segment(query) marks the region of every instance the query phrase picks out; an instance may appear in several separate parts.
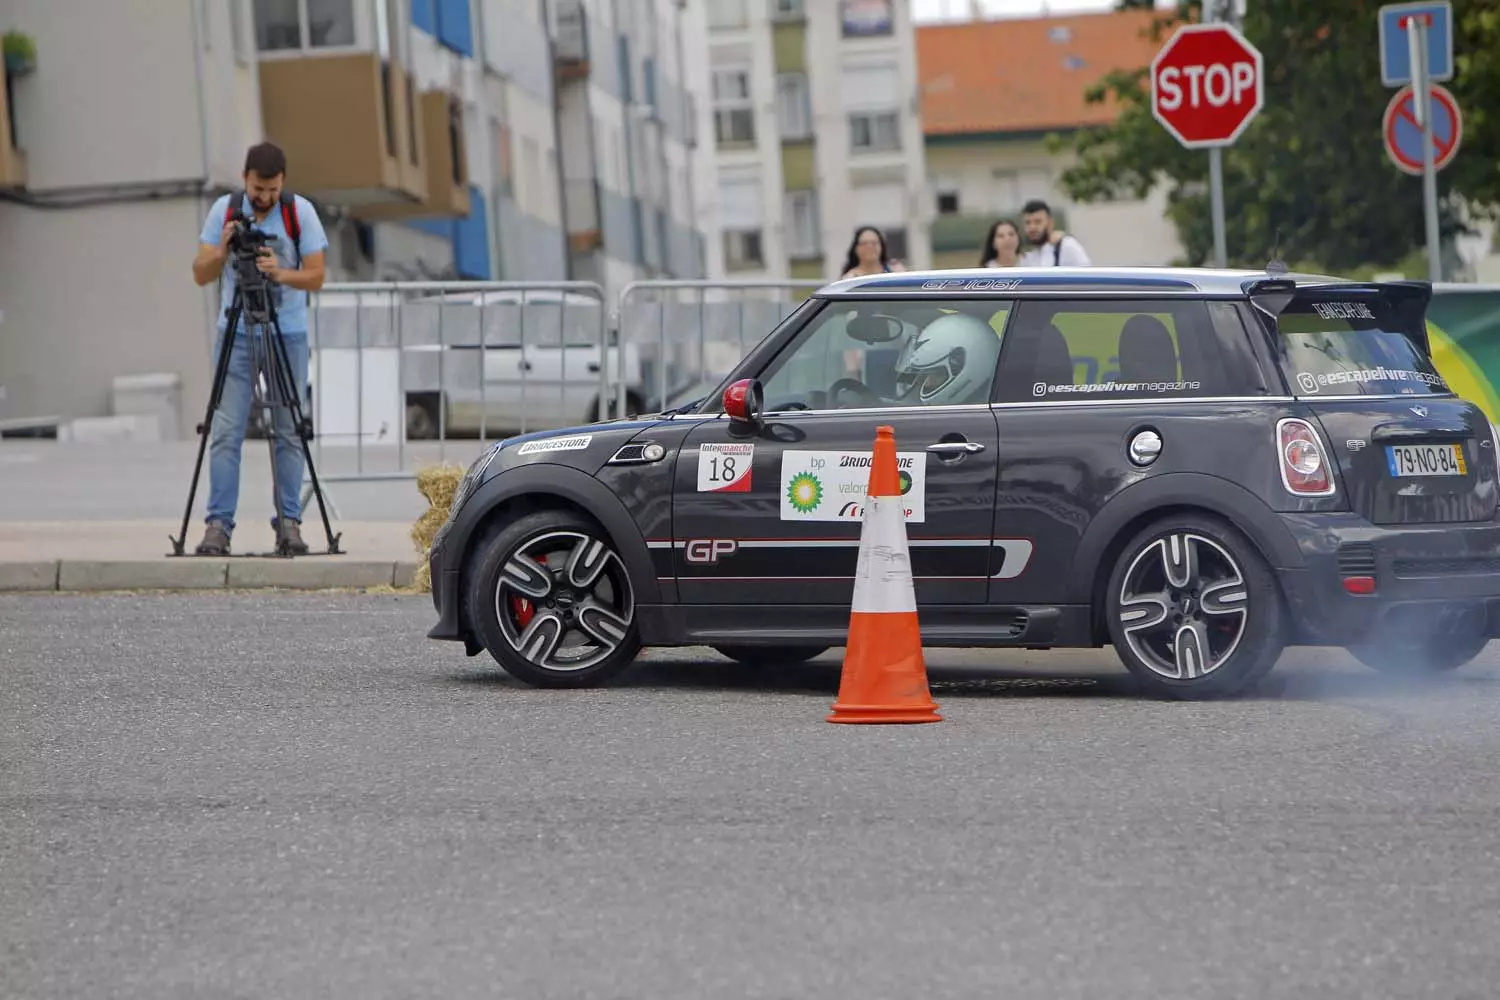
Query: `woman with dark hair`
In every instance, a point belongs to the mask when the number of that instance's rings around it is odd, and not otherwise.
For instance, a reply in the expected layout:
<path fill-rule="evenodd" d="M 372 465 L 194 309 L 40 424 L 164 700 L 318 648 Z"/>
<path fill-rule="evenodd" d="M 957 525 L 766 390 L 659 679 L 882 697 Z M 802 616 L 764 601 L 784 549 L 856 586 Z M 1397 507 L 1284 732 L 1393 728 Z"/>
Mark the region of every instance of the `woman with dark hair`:
<path fill-rule="evenodd" d="M 848 250 L 842 276 L 844 278 L 905 270 L 901 263 L 890 259 L 883 234 L 875 227 L 865 226 L 857 229 Z"/>
<path fill-rule="evenodd" d="M 1020 266 L 1021 260 L 1019 248 L 1021 240 L 1019 228 L 1011 220 L 1002 218 L 994 222 L 989 231 L 981 250 L 980 267 L 988 268 Z"/>

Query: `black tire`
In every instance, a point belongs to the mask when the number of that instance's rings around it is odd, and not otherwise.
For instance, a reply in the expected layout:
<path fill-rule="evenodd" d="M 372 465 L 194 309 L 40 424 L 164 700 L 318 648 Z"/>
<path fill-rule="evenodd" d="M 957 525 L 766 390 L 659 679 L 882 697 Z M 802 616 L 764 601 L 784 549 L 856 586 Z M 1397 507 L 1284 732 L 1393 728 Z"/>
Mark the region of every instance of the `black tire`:
<path fill-rule="evenodd" d="M 603 419 L 610 419 L 621 415 L 617 413 L 619 408 L 617 395 L 612 394 L 602 408 L 601 402 L 597 396 L 592 405 L 591 413 L 589 418 L 590 422 L 597 422 Z M 646 407 L 644 401 L 636 392 L 627 390 L 626 397 L 626 412 L 623 416 L 640 415 Z"/>
<path fill-rule="evenodd" d="M 1275 665 L 1285 645 L 1286 617 L 1276 580 L 1262 555 L 1240 532 L 1220 519 L 1197 515 L 1176 515 L 1149 525 L 1128 543 L 1110 572 L 1102 609 L 1116 653 L 1137 681 L 1152 695 L 1184 700 L 1232 696 L 1255 686 Z"/>
<path fill-rule="evenodd" d="M 1386 674 L 1402 676 L 1416 676 L 1436 674 L 1454 670 L 1469 663 L 1483 652 L 1489 643 L 1489 636 L 1477 632 L 1428 638 L 1420 644 L 1406 643 L 1399 641 L 1385 641 L 1348 647 L 1348 652 L 1365 665 Z"/>
<path fill-rule="evenodd" d="M 712 647 L 715 651 L 728 658 L 746 666 L 763 667 L 789 666 L 803 663 L 823 653 L 830 647 L 826 646 L 744 646 L 726 645 Z"/>
<path fill-rule="evenodd" d="M 407 396 L 405 419 L 407 440 L 431 440 L 439 437 L 439 423 L 438 400 L 435 396 L 425 394 Z"/>
<path fill-rule="evenodd" d="M 522 682 L 543 688 L 582 688 L 603 685 L 631 664 L 641 647 L 633 590 L 626 568 L 605 531 L 590 519 L 569 511 L 543 511 L 528 515 L 489 533 L 477 543 L 465 577 L 467 619 L 483 646 L 501 667 Z M 563 663 L 569 635 L 589 640 L 575 663 Z M 520 587 L 539 596 L 530 616 L 515 604 L 516 599 L 527 600 Z M 536 571 L 523 563 L 526 558 L 544 568 L 549 580 L 545 591 Z M 578 571 L 595 582 L 579 585 L 571 574 L 576 563 Z M 546 604 L 542 593 L 552 593 L 556 606 Z M 501 575 L 509 563 L 518 572 Z M 563 629 L 554 642 L 549 630 Z M 537 624 L 545 618 L 556 619 L 552 624 Z"/>

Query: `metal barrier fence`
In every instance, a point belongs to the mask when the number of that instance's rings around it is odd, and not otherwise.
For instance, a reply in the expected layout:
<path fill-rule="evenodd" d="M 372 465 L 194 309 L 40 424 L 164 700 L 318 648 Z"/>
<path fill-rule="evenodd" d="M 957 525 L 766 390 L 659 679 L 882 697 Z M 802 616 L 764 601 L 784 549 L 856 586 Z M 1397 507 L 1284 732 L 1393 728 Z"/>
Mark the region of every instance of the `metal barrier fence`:
<path fill-rule="evenodd" d="M 328 284 L 311 298 L 309 324 L 309 395 L 319 479 L 330 483 L 413 478 L 417 465 L 446 461 L 460 438 L 476 442 L 462 449 L 465 464 L 488 441 L 508 435 L 575 425 L 618 414 L 648 412 L 688 401 L 709 392 L 743 355 L 795 309 L 822 281 L 641 281 L 625 286 L 611 309 L 599 284 L 588 282 L 406 281 Z"/>

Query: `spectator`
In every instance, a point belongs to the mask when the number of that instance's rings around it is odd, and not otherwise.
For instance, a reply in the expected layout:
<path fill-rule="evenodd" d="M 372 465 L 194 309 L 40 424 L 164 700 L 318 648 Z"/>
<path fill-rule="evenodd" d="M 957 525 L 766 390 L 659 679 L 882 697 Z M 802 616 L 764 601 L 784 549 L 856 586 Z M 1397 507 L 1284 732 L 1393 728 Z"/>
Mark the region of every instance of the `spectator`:
<path fill-rule="evenodd" d="M 900 261 L 894 261 L 889 258 L 884 236 L 876 227 L 866 226 L 857 229 L 847 253 L 842 277 L 846 278 L 905 270 Z"/>
<path fill-rule="evenodd" d="M 1089 266 L 1091 262 L 1081 243 L 1076 238 L 1053 228 L 1053 218 L 1047 203 L 1039 199 L 1028 201 L 1023 210 L 1023 222 L 1028 240 L 1032 248 L 1023 255 L 1022 262 L 1024 266 Z"/>
<path fill-rule="evenodd" d="M 1020 266 L 1022 259 L 1020 252 L 1020 233 L 1015 223 L 1008 219 L 999 219 L 991 227 L 981 251 L 981 267 L 987 268 Z"/>

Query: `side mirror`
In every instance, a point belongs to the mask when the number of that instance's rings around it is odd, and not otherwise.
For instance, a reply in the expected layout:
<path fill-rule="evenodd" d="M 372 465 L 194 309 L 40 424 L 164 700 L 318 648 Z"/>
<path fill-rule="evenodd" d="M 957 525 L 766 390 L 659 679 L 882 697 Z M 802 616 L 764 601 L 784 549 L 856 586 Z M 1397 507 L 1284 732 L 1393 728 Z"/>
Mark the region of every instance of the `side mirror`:
<path fill-rule="evenodd" d="M 763 392 L 761 384 L 755 379 L 743 379 L 730 384 L 724 391 L 722 398 L 725 412 L 734 422 L 754 425 L 758 423 L 763 407 Z"/>

